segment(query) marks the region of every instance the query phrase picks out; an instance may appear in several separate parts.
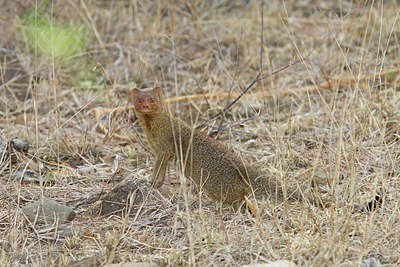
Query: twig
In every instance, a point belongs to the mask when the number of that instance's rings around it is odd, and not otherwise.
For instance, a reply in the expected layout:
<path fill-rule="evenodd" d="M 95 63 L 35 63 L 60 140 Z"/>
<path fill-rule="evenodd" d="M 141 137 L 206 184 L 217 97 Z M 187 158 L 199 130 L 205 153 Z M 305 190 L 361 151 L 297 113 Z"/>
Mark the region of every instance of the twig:
<path fill-rule="evenodd" d="M 358 82 L 353 77 L 336 77 L 328 78 L 325 82 L 315 85 L 311 85 L 300 87 L 294 89 L 290 88 L 285 89 L 278 92 L 277 96 L 284 96 L 303 93 L 311 93 L 322 89 L 329 90 L 335 90 L 336 88 L 347 87 L 357 83 L 360 89 L 369 89 L 368 81 L 373 79 L 376 74 L 374 73 L 362 76 Z M 173 103 L 186 103 L 194 101 L 195 102 L 202 100 L 217 99 L 225 99 L 233 96 L 236 100 L 244 96 L 245 92 L 239 93 L 222 92 L 218 93 L 213 93 L 179 96 L 166 99 L 166 103 L 170 104 Z M 111 108 L 95 108 L 89 111 L 94 117 L 98 122 L 103 114 L 109 114 L 118 111 L 127 112 L 130 110 L 134 110 L 134 106 L 125 106 L 127 107 Z M 113 138 L 124 141 L 132 142 L 136 142 L 139 140 L 134 136 L 127 136 L 116 134 L 117 133 L 111 134 L 109 130 L 99 121 L 98 130 L 102 133 L 106 135 L 106 140 Z M 387 82 L 392 83 L 395 87 L 400 77 L 400 68 L 394 68 L 387 71 L 380 73 L 379 77 L 384 78 Z M 253 81 L 254 83 L 259 81 L 264 78 L 266 78 L 282 70 L 300 62 L 299 60 L 291 65 L 285 66 L 263 77 L 259 77 Z M 271 96 L 271 93 L 267 91 L 263 91 L 252 94 L 252 96 L 258 98 Z M 195 128 L 201 128 L 207 123 L 204 122 Z M 8 122 L 0 119 L 0 125 Z M 218 128 L 217 132 L 222 128 Z"/>
<path fill-rule="evenodd" d="M 268 78 L 275 75 L 280 72 L 290 67 L 306 61 L 311 55 L 320 45 L 334 30 L 335 29 L 332 29 L 320 40 L 315 44 L 313 48 L 306 56 L 299 59 L 292 63 L 290 63 L 266 75 L 262 75 L 262 66 L 260 66 L 260 71 L 256 77 L 238 96 L 229 104 L 222 110 L 208 119 L 208 121 L 212 120 L 225 113 L 242 98 L 242 96 L 246 94 L 254 85 L 260 81 Z M 198 127 L 201 127 L 206 122 L 204 122 L 203 124 Z M 262 39 L 261 41 L 261 46 L 262 44 Z M 263 19 L 262 22 L 263 24 Z"/>
<path fill-rule="evenodd" d="M 263 38 L 264 22 L 263 11 L 264 1 L 261 1 L 261 11 L 260 15 L 261 19 L 260 38 L 260 59 L 259 57 L 260 63 L 260 69 L 258 74 L 256 78 L 256 80 L 260 78 L 263 72 Z M 254 82 L 241 93 L 236 99 L 229 103 L 227 102 L 227 104 L 224 109 L 209 119 L 210 120 L 211 120 L 217 117 L 222 114 L 224 114 L 224 118 L 226 111 L 228 111 L 252 86 L 256 83 Z M 213 134 L 218 134 L 223 125 L 223 120 L 222 118 L 218 128 L 218 130 Z M 232 94 L 231 89 L 227 100 L 229 99 L 229 98 Z M 199 126 L 200 127 L 204 125 L 204 123 Z"/>
<path fill-rule="evenodd" d="M 315 51 L 316 47 L 316 45 L 311 52 L 305 57 L 301 59 L 297 60 L 293 63 L 290 63 L 264 76 L 261 76 L 262 73 L 259 73 L 256 77 L 239 95 L 228 105 L 222 110 L 216 114 L 209 118 L 209 120 L 212 120 L 219 116 L 227 111 L 241 99 L 243 95 L 244 95 L 257 83 L 262 80 L 270 77 L 288 68 L 304 61 Z"/>

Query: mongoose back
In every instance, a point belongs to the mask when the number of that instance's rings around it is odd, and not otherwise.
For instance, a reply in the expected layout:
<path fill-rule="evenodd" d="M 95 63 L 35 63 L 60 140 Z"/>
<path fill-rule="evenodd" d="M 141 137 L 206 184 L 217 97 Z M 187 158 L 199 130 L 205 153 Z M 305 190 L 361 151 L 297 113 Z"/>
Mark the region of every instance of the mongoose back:
<path fill-rule="evenodd" d="M 255 167 L 245 163 L 232 151 L 225 146 L 198 130 L 192 128 L 184 122 L 172 116 L 164 101 L 163 90 L 159 87 L 151 89 L 133 89 L 132 94 L 135 109 L 139 123 L 144 130 L 148 141 L 156 156 L 156 161 L 152 176 L 152 184 L 156 189 L 164 183 L 168 162 L 175 160 L 180 160 L 185 176 L 191 178 L 200 190 L 204 190 L 211 198 L 222 203 L 234 205 L 235 208 L 240 207 L 247 197 L 254 196 L 259 199 L 267 197 L 272 201 L 281 202 L 285 200 L 284 191 L 280 182 L 272 178 L 268 179 Z M 297 190 L 288 190 L 288 198 L 298 200 L 302 196 Z"/>

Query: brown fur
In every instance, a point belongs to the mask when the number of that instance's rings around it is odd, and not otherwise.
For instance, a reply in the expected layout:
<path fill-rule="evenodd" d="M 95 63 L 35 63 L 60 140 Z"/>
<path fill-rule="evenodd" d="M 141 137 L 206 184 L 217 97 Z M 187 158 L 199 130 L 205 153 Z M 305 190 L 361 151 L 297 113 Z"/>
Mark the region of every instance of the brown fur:
<path fill-rule="evenodd" d="M 258 169 L 245 163 L 235 154 L 225 146 L 201 132 L 193 129 L 184 122 L 172 116 L 165 104 L 162 89 L 157 87 L 143 90 L 133 89 L 132 95 L 139 123 L 144 130 L 148 141 L 157 158 L 152 176 L 152 184 L 157 188 L 163 184 L 168 163 L 173 160 L 181 160 L 185 176 L 190 177 L 200 190 L 204 190 L 214 200 L 239 207 L 243 202 L 246 196 L 254 196 L 259 199 L 267 196 L 273 201 L 281 202 L 285 200 L 282 184 L 274 179 L 268 179 L 260 173 Z M 297 190 L 289 190 L 289 198 L 298 200 L 301 196 Z"/>

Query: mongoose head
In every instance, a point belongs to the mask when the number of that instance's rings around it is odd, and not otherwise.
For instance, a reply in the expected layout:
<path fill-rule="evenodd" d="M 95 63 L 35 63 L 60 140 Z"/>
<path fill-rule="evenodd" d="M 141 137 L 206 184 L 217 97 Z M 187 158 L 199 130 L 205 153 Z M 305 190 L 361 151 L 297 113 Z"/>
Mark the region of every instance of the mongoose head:
<path fill-rule="evenodd" d="M 132 96 L 134 105 L 136 112 L 138 112 L 144 114 L 155 114 L 164 108 L 164 98 L 162 89 L 159 87 L 154 87 L 156 88 L 148 89 L 144 89 L 140 90 L 135 88 L 132 91 Z"/>

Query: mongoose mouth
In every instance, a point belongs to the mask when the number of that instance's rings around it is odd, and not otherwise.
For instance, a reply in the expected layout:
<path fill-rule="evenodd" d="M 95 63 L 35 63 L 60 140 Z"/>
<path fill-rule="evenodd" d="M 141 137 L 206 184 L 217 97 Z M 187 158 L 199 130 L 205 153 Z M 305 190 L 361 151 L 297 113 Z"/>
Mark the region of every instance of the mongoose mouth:
<path fill-rule="evenodd" d="M 155 109 L 147 108 L 139 108 L 137 111 L 141 113 L 148 114 L 155 113 L 156 110 Z"/>

